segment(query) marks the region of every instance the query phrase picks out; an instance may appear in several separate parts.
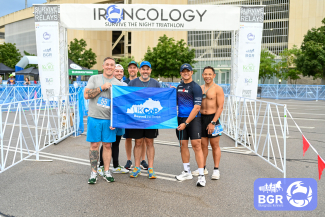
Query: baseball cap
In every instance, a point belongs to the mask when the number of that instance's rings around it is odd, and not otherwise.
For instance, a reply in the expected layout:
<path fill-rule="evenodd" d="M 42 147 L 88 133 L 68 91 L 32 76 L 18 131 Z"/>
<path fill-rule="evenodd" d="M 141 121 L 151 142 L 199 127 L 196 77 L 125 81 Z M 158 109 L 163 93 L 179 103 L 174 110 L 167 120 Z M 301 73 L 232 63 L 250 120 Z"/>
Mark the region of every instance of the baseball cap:
<path fill-rule="evenodd" d="M 122 68 L 122 70 L 124 70 L 123 66 L 119 64 L 116 64 L 115 68 L 117 69 L 118 68 Z"/>
<path fill-rule="evenodd" d="M 133 61 L 132 61 L 128 64 L 128 68 L 131 64 L 137 65 L 135 66 L 139 67 L 137 62 Z"/>
<path fill-rule="evenodd" d="M 184 69 L 188 69 L 189 71 L 193 71 L 193 70 L 190 64 L 186 63 L 185 63 L 181 66 L 180 71 L 181 73 Z"/>
<path fill-rule="evenodd" d="M 11 77 L 15 75 L 11 74 L 8 76 Z"/>
<path fill-rule="evenodd" d="M 150 62 L 146 61 L 144 61 L 140 64 L 140 68 L 144 67 L 142 66 L 147 66 L 151 68 L 151 66 Z"/>

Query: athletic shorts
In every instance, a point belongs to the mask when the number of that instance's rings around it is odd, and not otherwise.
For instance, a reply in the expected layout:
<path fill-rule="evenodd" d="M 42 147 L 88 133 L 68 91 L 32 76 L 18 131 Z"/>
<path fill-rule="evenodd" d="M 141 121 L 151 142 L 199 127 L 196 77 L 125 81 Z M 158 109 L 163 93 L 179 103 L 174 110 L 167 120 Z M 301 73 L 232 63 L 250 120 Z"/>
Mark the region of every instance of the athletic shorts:
<path fill-rule="evenodd" d="M 123 128 L 116 128 L 116 134 L 117 136 L 121 136 L 125 134 L 125 129 Z"/>
<path fill-rule="evenodd" d="M 128 139 L 126 138 L 131 138 L 129 135 L 130 129 L 125 129 L 125 134 L 124 132 L 123 138 Z"/>
<path fill-rule="evenodd" d="M 201 123 L 202 129 L 201 134 L 202 132 L 202 137 L 214 138 L 222 135 L 221 134 L 221 133 L 215 136 L 212 136 L 212 134 L 208 134 L 207 126 L 210 124 L 213 119 L 215 115 L 216 114 L 206 115 L 201 114 Z M 219 118 L 216 123 L 216 125 L 220 124 Z"/>
<path fill-rule="evenodd" d="M 192 140 L 201 139 L 201 117 L 195 117 L 185 128 L 183 131 L 178 131 L 176 128 L 176 133 L 178 140 L 189 140 L 189 138 Z M 182 124 L 180 123 L 185 123 L 188 117 L 178 117 L 178 125 Z"/>
<path fill-rule="evenodd" d="M 158 129 L 129 129 L 129 138 L 138 139 L 145 138 L 154 139 L 152 138 L 157 138 L 158 134 Z"/>
<path fill-rule="evenodd" d="M 110 127 L 110 120 L 104 119 L 100 119 L 89 117 L 88 116 L 87 123 L 87 136 L 86 141 L 89 142 L 100 142 L 111 143 L 116 141 L 116 130 L 111 130 Z"/>

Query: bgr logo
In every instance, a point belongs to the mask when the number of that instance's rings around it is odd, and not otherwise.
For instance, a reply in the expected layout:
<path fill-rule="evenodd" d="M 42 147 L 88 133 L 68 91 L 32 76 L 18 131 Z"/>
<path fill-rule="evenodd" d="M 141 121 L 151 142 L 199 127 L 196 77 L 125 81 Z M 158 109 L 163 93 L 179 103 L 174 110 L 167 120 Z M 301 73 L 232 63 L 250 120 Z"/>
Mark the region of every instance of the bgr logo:
<path fill-rule="evenodd" d="M 254 183 L 254 205 L 257 210 L 294 210 L 298 211 L 307 210 L 314 210 L 317 206 L 317 183 L 315 179 L 307 178 L 259 178 Z"/>
<path fill-rule="evenodd" d="M 112 5 L 107 8 L 106 13 L 107 15 L 105 16 L 107 20 L 111 23 L 118 23 L 122 21 L 123 17 L 123 9 L 116 5 Z"/>
<path fill-rule="evenodd" d="M 43 57 L 52 57 L 52 55 L 51 48 L 47 48 L 49 49 L 44 49 L 43 52 Z"/>
<path fill-rule="evenodd" d="M 46 80 L 46 84 L 47 82 L 50 86 L 53 82 L 53 78 L 45 78 Z"/>
<path fill-rule="evenodd" d="M 49 33 L 45 32 L 43 33 L 43 37 L 45 40 L 49 40 L 51 36 Z"/>
<path fill-rule="evenodd" d="M 255 35 L 251 33 L 250 32 L 247 36 L 247 38 L 249 41 L 253 41 L 255 39 Z"/>

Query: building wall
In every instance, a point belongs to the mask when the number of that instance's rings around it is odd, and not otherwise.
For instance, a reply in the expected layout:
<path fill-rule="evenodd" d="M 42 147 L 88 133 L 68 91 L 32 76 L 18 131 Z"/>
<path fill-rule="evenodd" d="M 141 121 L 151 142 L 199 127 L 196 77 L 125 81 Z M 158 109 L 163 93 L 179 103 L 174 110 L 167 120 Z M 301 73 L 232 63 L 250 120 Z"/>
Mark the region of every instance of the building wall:
<path fill-rule="evenodd" d="M 322 25 L 321 21 L 325 18 L 325 0 L 290 0 L 289 23 L 289 39 L 288 45 L 289 49 L 296 45 L 297 45 L 299 48 L 303 40 L 304 35 L 312 28 L 317 28 Z"/>
<path fill-rule="evenodd" d="M 67 33 L 68 37 L 68 41 L 69 43 L 75 38 L 79 39 L 77 40 L 84 39 L 87 43 L 87 49 L 92 48 L 92 50 L 97 56 L 96 60 L 97 62 L 98 63 L 91 68 L 94 69 L 102 70 L 102 64 L 105 57 L 112 56 L 112 31 L 94 31 L 76 30 L 68 29 Z"/>
<path fill-rule="evenodd" d="M 187 44 L 187 31 L 132 31 L 131 40 L 132 41 L 131 54 L 135 59 L 137 61 L 141 61 L 143 58 L 147 50 L 148 46 L 152 48 L 156 46 L 158 42 L 159 37 L 164 35 L 165 33 L 168 37 L 172 37 L 177 41 L 183 39 L 184 39 Z M 132 4 L 173 4 L 180 5 L 187 4 L 187 0 L 132 0 Z"/>

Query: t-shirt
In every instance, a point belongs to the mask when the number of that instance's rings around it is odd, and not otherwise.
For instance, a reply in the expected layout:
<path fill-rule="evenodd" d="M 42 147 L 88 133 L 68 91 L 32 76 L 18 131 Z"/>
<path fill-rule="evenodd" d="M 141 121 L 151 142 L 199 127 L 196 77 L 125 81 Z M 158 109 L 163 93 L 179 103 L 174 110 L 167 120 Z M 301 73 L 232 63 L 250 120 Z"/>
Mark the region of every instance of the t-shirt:
<path fill-rule="evenodd" d="M 111 113 L 111 109 L 99 106 L 97 104 L 99 97 L 103 97 L 111 99 L 111 87 L 107 90 L 103 91 L 94 98 L 93 99 L 89 99 L 89 107 L 88 116 L 91 117 L 101 119 L 110 119 Z M 105 83 L 108 82 L 112 84 L 113 85 L 123 86 L 122 82 L 121 82 L 114 77 L 112 79 L 108 79 L 101 74 L 99 75 L 95 75 L 91 76 L 86 87 L 86 88 L 93 89 L 97 88 L 101 86 Z"/>
<path fill-rule="evenodd" d="M 148 82 L 143 82 L 138 78 L 131 80 L 128 84 L 128 86 L 139 87 L 155 87 L 160 88 L 160 86 L 159 82 L 152 78 L 150 78 Z"/>
<path fill-rule="evenodd" d="M 9 78 L 7 82 L 7 84 L 11 85 L 15 84 L 15 79 L 13 78 Z"/>
<path fill-rule="evenodd" d="M 128 77 L 127 79 L 123 81 L 127 84 L 131 81 L 130 80 Z"/>
<path fill-rule="evenodd" d="M 193 81 L 189 83 L 182 83 L 177 86 L 177 92 L 178 112 L 178 117 L 188 117 L 196 104 L 201 106 L 202 98 L 202 90 L 200 86 L 196 83 Z M 200 112 L 199 112 L 196 117 L 200 117 L 201 116 Z"/>

